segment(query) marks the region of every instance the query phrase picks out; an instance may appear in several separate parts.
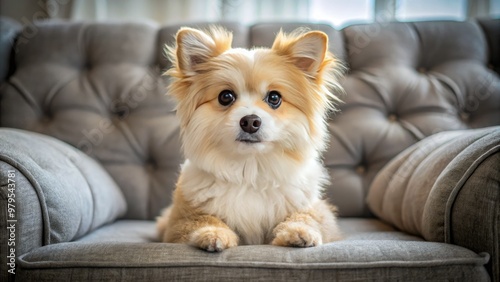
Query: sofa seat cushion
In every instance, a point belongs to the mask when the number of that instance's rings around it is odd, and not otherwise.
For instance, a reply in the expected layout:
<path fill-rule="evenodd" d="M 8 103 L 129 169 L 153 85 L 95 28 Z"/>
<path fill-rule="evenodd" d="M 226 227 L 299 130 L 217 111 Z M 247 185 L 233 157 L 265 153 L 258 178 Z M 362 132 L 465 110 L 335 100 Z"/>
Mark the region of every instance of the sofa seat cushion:
<path fill-rule="evenodd" d="M 115 242 L 145 243 L 150 242 L 157 242 L 156 227 L 155 222 L 151 221 L 133 220 L 120 220 L 112 224 L 104 226 L 90 234 L 77 240 L 79 242 L 92 243 Z M 423 241 L 423 238 L 408 234 L 404 232 L 398 231 L 391 226 L 377 219 L 363 218 L 339 218 L 339 224 L 343 232 L 343 240 L 402 240 Z"/>
<path fill-rule="evenodd" d="M 313 281 L 340 280 L 344 281 L 365 280 L 381 277 L 411 281 L 455 279 L 474 281 L 487 281 L 489 277 L 483 265 L 488 261 L 488 255 L 475 253 L 469 250 L 454 245 L 424 241 L 418 237 L 404 234 L 375 219 L 347 219 L 340 222 L 346 232 L 344 240 L 312 248 L 299 249 L 278 247 L 265 245 L 235 247 L 218 254 L 208 253 L 186 245 L 154 242 L 155 226 L 154 222 L 120 221 L 100 229 L 76 242 L 64 243 L 45 246 L 20 257 L 19 262 L 18 278 L 23 281 L 53 281 L 58 279 L 89 280 L 100 279 L 130 281 L 145 280 L 150 281 L 187 280 L 191 281 L 208 280 L 263 280 L 304 280 Z"/>

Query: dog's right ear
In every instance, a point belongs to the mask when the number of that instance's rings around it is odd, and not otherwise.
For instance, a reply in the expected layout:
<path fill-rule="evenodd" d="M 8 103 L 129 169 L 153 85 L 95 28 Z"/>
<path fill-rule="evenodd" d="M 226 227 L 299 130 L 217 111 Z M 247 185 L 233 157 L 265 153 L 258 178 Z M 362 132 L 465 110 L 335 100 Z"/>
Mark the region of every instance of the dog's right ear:
<path fill-rule="evenodd" d="M 219 55 L 225 51 L 231 48 L 232 34 L 220 27 L 212 27 L 207 34 L 199 30 L 190 28 L 181 28 L 176 35 L 176 40 L 177 46 L 175 54 L 177 63 L 177 67 L 180 72 L 185 75 L 192 75 L 203 69 L 203 64 L 209 61 L 210 59 Z"/>

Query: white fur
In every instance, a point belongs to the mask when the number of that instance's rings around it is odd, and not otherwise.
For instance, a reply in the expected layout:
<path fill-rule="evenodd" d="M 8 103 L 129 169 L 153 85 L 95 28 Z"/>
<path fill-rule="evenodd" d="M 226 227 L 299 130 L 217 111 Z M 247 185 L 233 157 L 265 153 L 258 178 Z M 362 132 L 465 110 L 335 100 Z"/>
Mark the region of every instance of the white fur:
<path fill-rule="evenodd" d="M 268 157 L 257 159 L 249 159 L 231 163 L 215 164 L 213 165 L 222 169 L 221 165 L 228 165 L 226 171 L 232 171 L 230 181 L 217 178 L 212 174 L 200 169 L 188 160 L 182 165 L 182 186 L 185 197 L 191 200 L 194 205 L 199 206 L 205 213 L 214 215 L 220 218 L 239 235 L 242 244 L 261 244 L 268 243 L 270 239 L 272 228 L 285 219 L 286 215 L 298 210 L 305 210 L 312 207 L 321 197 L 321 187 L 327 180 L 323 167 L 315 161 L 299 165 L 295 165 L 289 162 L 284 162 L 272 154 Z M 275 170 L 263 171 L 263 168 L 275 167 Z"/>

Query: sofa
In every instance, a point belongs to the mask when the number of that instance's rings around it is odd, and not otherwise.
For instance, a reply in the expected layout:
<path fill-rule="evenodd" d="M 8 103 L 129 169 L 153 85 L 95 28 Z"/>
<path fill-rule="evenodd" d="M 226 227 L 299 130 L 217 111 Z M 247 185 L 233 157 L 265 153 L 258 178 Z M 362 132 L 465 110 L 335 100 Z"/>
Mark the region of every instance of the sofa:
<path fill-rule="evenodd" d="M 233 247 L 220 253 L 208 253 L 186 245 L 158 242 L 154 219 L 169 202 L 183 157 L 173 102 L 165 94 L 168 81 L 162 74 L 170 65 L 164 54 L 164 44 L 173 44 L 173 36 L 181 25 L 163 27 L 142 23 L 104 23 L 52 21 L 27 24 L 23 27 L 4 17 L 1 21 L 0 65 L 0 223 L 0 281 L 281 281 L 500 281 L 500 19 L 479 19 L 470 21 L 380 22 L 352 25 L 338 31 L 328 24 L 269 22 L 246 25 L 233 22 L 217 23 L 234 32 L 233 47 L 270 46 L 278 30 L 290 31 L 302 25 L 328 33 L 330 50 L 349 68 L 341 82 L 345 90 L 338 112 L 332 112 L 329 119 L 330 144 L 323 161 L 331 175 L 331 183 L 325 190 L 325 197 L 337 206 L 343 240 L 311 248 L 290 248 L 262 245 Z M 210 23 L 184 24 L 202 29 Z"/>

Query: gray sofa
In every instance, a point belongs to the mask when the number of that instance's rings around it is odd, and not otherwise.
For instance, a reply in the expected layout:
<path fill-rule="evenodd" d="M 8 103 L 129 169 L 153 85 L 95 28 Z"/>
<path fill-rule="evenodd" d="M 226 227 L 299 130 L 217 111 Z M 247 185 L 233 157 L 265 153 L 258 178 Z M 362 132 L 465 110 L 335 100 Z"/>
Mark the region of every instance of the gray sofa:
<path fill-rule="evenodd" d="M 0 168 L 1 200 L 0 219 L 1 281 L 169 281 L 182 280 L 197 281 L 278 280 L 323 281 L 402 280 L 500 281 L 500 45 L 500 20 L 482 20 L 467 22 L 378 23 L 351 26 L 339 31 L 323 24 L 263 23 L 247 26 L 235 23 L 219 23 L 234 32 L 234 47 L 269 46 L 280 27 L 287 31 L 303 25 L 326 32 L 330 36 L 331 51 L 346 63 L 350 70 L 342 82 L 346 92 L 339 113 L 332 114 L 330 122 L 331 143 L 324 160 L 333 180 L 325 195 L 338 207 L 344 240 L 307 249 L 286 248 L 263 245 L 234 247 L 219 254 L 208 253 L 185 245 L 157 243 L 154 219 L 169 202 L 182 158 L 180 151 L 179 131 L 172 104 L 164 94 L 168 81 L 160 75 L 169 65 L 163 53 L 164 43 L 171 43 L 179 26 L 160 27 L 137 23 L 90 23 L 52 22 L 29 25 L 23 29 L 14 22 L 2 19 L 0 45 Z"/>

